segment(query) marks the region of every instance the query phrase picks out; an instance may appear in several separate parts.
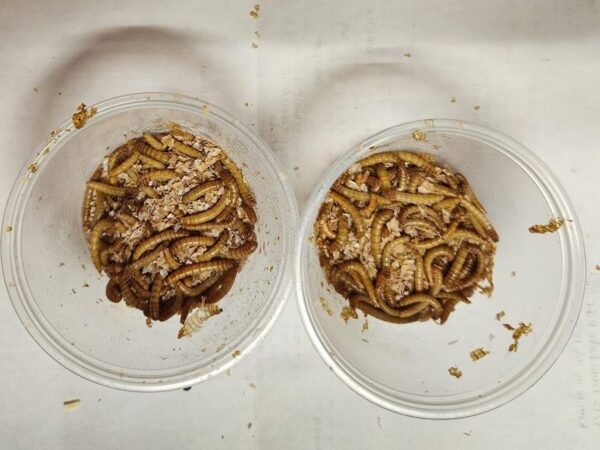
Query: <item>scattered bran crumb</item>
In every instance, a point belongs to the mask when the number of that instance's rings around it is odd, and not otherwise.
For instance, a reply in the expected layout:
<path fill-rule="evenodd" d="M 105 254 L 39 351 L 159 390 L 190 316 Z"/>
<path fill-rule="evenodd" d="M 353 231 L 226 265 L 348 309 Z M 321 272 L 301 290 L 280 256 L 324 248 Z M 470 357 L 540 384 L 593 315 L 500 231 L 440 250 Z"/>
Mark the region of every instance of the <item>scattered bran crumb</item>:
<path fill-rule="evenodd" d="M 259 4 L 255 4 L 254 7 L 254 9 L 249 12 L 250 16 L 254 18 L 254 19 L 258 19 L 260 10 L 260 6 Z"/>
<path fill-rule="evenodd" d="M 152 328 L 152 319 L 149 317 L 147 317 L 146 320 L 146 324 L 148 328 Z"/>
<path fill-rule="evenodd" d="M 510 344 L 508 351 L 511 352 L 515 352 L 517 351 L 519 339 L 524 335 L 526 336 L 532 332 L 532 327 L 531 323 L 527 324 L 520 322 L 518 327 L 515 328 L 509 324 L 505 323 L 503 325 L 508 331 L 513 331 L 512 335 L 513 343 Z"/>
<path fill-rule="evenodd" d="M 408 52 L 403 55 L 403 56 L 407 58 L 411 58 L 411 56 L 412 56 L 410 52 Z"/>
<path fill-rule="evenodd" d="M 13 231 L 13 227 L 9 225 L 8 225 L 5 227 L 5 231 L 8 232 L 9 232 Z"/>
<path fill-rule="evenodd" d="M 462 375 L 462 371 L 461 371 L 456 367 L 450 367 L 448 370 L 449 374 L 452 376 L 456 377 L 457 379 L 461 377 Z"/>
<path fill-rule="evenodd" d="M 333 314 L 331 308 L 330 308 L 326 299 L 322 297 L 320 297 L 320 300 L 322 308 L 326 311 L 329 316 L 332 316 Z"/>
<path fill-rule="evenodd" d="M 362 331 L 360 332 L 364 332 L 368 330 L 369 326 L 368 320 L 365 317 L 365 319 L 362 326 Z"/>
<path fill-rule="evenodd" d="M 596 265 L 595 268 L 597 271 L 600 271 L 600 265 Z M 10 228 L 12 229 L 11 226 Z M 11 230 L 6 230 L 9 231 Z"/>
<path fill-rule="evenodd" d="M 501 318 L 506 314 L 504 310 L 502 310 L 496 314 L 496 320 L 500 321 Z"/>
<path fill-rule="evenodd" d="M 532 225 L 529 229 L 529 233 L 540 233 L 540 234 L 556 232 L 565 222 L 565 218 L 551 218 L 547 225 L 540 224 Z"/>
<path fill-rule="evenodd" d="M 37 163 L 32 163 L 28 168 L 28 172 L 30 172 L 31 174 L 36 173 L 39 167 Z"/>
<path fill-rule="evenodd" d="M 470 357 L 472 361 L 476 361 L 484 357 L 490 353 L 489 351 L 484 349 L 485 348 L 480 347 L 470 352 Z"/>
<path fill-rule="evenodd" d="M 357 319 L 359 318 L 355 309 L 348 306 L 344 306 L 342 309 L 340 316 L 344 321 L 346 324 L 350 318 Z"/>
<path fill-rule="evenodd" d="M 248 422 L 247 427 L 249 429 L 251 429 L 252 425 L 252 422 Z"/>
<path fill-rule="evenodd" d="M 80 399 L 71 399 L 73 400 L 68 400 L 63 402 L 64 408 L 69 411 L 76 409 L 80 404 L 81 403 Z"/>
<path fill-rule="evenodd" d="M 232 357 L 235 358 L 239 357 L 241 354 L 242 353 L 238 350 L 236 350 L 236 351 L 232 353 Z"/>
<path fill-rule="evenodd" d="M 252 42 L 251 46 L 253 47 L 251 48 L 256 48 L 254 49 L 258 48 L 258 46 L 255 42 Z"/>
<path fill-rule="evenodd" d="M 479 105 L 475 105 L 474 108 L 475 111 L 479 111 L 480 107 Z"/>
<path fill-rule="evenodd" d="M 511 273 L 511 277 L 515 277 L 516 275 L 516 271 L 512 271 Z"/>
<path fill-rule="evenodd" d="M 450 101 L 451 103 L 455 103 L 457 101 L 455 97 L 451 97 Z"/>
<path fill-rule="evenodd" d="M 250 388 L 255 389 L 256 389 L 256 384 L 254 383 L 250 383 L 249 386 Z"/>
<path fill-rule="evenodd" d="M 88 109 L 84 103 L 81 103 L 74 114 L 72 116 L 72 122 L 76 129 L 80 129 L 85 125 L 87 121 L 95 115 L 98 110 L 94 107 Z"/>
<path fill-rule="evenodd" d="M 39 93 L 39 90 L 36 86 L 35 88 L 34 86 L 33 91 L 37 93 L 38 91 Z"/>
<path fill-rule="evenodd" d="M 293 170 L 296 171 L 300 170 L 299 169 L 299 167 L 298 166 L 294 166 Z"/>
<path fill-rule="evenodd" d="M 426 133 L 421 130 L 417 129 L 418 130 L 413 131 L 412 136 L 414 140 L 421 142 L 425 142 L 427 141 L 427 137 Z"/>

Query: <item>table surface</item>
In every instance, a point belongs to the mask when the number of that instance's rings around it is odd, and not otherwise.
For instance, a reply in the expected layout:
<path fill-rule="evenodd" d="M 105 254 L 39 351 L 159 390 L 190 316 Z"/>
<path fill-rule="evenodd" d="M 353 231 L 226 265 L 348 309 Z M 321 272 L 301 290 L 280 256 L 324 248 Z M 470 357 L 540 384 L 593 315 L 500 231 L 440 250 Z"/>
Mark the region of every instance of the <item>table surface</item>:
<path fill-rule="evenodd" d="M 303 330 L 293 298 L 264 342 L 230 371 L 190 390 L 156 394 L 116 392 L 76 377 L 53 361 L 28 337 L 0 286 L 0 448 L 596 448 L 600 438 L 600 213 L 594 201 L 600 150 L 595 138 L 600 115 L 600 1 L 519 0 L 181 1 L 170 4 L 147 0 L 81 2 L 4 0 L 0 6 L 0 204 L 4 204 L 16 172 L 46 135 L 82 101 L 89 103 L 136 91 L 179 91 L 219 105 L 251 126 L 270 143 L 292 183 L 300 206 L 326 168 L 351 145 L 390 125 L 427 117 L 448 117 L 485 123 L 512 136 L 539 155 L 561 180 L 575 205 L 587 245 L 588 276 L 585 303 L 574 335 L 561 357 L 540 382 L 512 403 L 475 418 L 430 422 L 385 412 L 353 393 L 322 363 Z M 78 397 L 81 406 L 68 412 L 62 401 Z M 249 16 L 255 2 L 261 1 L 258 19 Z"/>

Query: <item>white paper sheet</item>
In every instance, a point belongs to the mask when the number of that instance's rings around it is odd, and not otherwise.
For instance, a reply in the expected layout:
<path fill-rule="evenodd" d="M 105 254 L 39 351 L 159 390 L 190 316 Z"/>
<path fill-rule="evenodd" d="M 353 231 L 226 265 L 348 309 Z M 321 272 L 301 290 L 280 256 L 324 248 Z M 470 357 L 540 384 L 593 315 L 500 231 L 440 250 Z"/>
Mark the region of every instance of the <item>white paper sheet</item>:
<path fill-rule="evenodd" d="M 184 392 L 144 395 L 108 390 L 72 375 L 42 352 L 24 330 L 13 311 L 4 288 L 0 288 L 0 387 L 0 447 L 13 449 L 50 448 L 196 448 L 381 449 L 386 448 L 593 449 L 600 443 L 600 308 L 597 303 L 600 283 L 600 210 L 597 206 L 597 171 L 600 165 L 597 123 L 600 112 L 600 6 L 597 1 L 521 0 L 493 1 L 409 0 L 397 1 L 186 1 L 167 3 L 145 0 L 92 2 L 8 0 L 0 4 L 0 124 L 0 203 L 4 205 L 15 174 L 42 139 L 82 101 L 91 103 L 124 93 L 162 90 L 194 95 L 219 105 L 257 130 L 271 145 L 290 178 L 301 205 L 330 162 L 357 142 L 387 126 L 415 119 L 449 117 L 480 122 L 509 134 L 541 156 L 562 181 L 577 209 L 586 240 L 589 276 L 584 307 L 574 336 L 558 362 L 538 384 L 512 403 L 482 416 L 455 421 L 431 422 L 395 415 L 370 404 L 345 387 L 320 360 L 304 333 L 292 298 L 272 332 L 256 351 L 227 374 Z M 70 412 L 63 408 L 63 400 L 81 398 L 81 405 Z M 259 2 L 261 7 L 258 20 L 248 13 Z"/>

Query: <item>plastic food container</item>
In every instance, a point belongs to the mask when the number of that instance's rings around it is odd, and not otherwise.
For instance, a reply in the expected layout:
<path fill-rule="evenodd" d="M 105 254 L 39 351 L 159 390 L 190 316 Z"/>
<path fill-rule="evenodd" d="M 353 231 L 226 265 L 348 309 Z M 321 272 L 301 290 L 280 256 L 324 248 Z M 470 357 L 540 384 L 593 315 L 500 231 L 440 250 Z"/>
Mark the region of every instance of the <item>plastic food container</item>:
<path fill-rule="evenodd" d="M 293 195 L 283 174 L 266 143 L 247 127 L 215 106 L 193 98 L 165 93 L 142 93 L 115 98 L 96 105 L 98 113 L 82 128 L 76 131 L 69 120 L 58 128 L 19 174 L 10 195 L 4 217 L 2 237 L 2 265 L 6 284 L 16 312 L 30 334 L 47 353 L 68 369 L 90 380 L 115 388 L 139 391 L 157 391 L 180 388 L 202 381 L 230 367 L 256 345 L 276 319 L 291 288 L 291 252 L 297 220 L 297 211 Z M 224 312 L 207 321 L 201 329 L 190 338 L 176 339 L 180 324 L 176 317 L 164 323 L 155 322 L 150 330 L 141 312 L 106 300 L 104 292 L 107 278 L 98 274 L 93 267 L 82 230 L 81 209 L 85 183 L 108 151 L 143 131 L 164 129 L 169 122 L 175 122 L 194 133 L 204 135 L 221 146 L 243 170 L 246 179 L 256 195 L 258 220 L 256 227 L 259 246 L 238 275 L 231 291 L 220 303 Z"/>
<path fill-rule="evenodd" d="M 488 411 L 513 399 L 531 387 L 550 367 L 559 356 L 574 328 L 583 299 L 585 272 L 583 240 L 574 210 L 557 179 L 535 155 L 519 143 L 500 133 L 478 125 L 450 120 L 426 120 L 399 125 L 383 131 L 368 139 L 337 160 L 310 197 L 302 222 L 295 251 L 296 292 L 302 319 L 312 342 L 327 365 L 352 389 L 370 401 L 395 412 L 425 418 L 457 418 Z M 368 316 L 368 329 L 363 331 L 364 318 L 359 310 L 359 320 L 351 320 L 346 324 L 340 317 L 341 308 L 348 303 L 328 285 L 318 261 L 317 251 L 311 238 L 316 215 L 330 187 L 340 174 L 358 160 L 374 153 L 396 149 L 409 149 L 436 154 L 456 171 L 464 173 L 500 235 L 494 267 L 495 289 L 490 299 L 478 293 L 469 305 L 460 304 L 445 325 L 441 326 L 430 321 L 405 325 L 389 324 Z M 545 223 L 552 217 L 571 219 L 557 232 L 552 234 L 532 234 L 527 230 L 532 224 Z M 517 352 L 508 352 L 512 340 L 512 332 L 502 327 L 504 322 L 518 327 L 519 322 L 532 323 L 533 333 L 520 338 Z M 481 347 L 491 352 L 483 358 L 472 362 L 470 352 Z M 463 371 L 459 380 L 448 373 L 450 366 Z M 334 314 L 329 315 L 321 303 L 322 297 Z M 498 321 L 495 315 L 503 310 L 507 314 Z"/>

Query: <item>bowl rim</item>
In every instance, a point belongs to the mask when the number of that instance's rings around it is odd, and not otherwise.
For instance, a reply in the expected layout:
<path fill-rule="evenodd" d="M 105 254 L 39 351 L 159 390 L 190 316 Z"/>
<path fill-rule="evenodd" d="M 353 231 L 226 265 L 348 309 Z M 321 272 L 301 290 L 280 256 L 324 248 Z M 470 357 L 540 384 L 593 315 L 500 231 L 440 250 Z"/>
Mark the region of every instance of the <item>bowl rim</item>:
<path fill-rule="evenodd" d="M 296 299 L 302 322 L 311 342 L 326 365 L 353 391 L 376 405 L 397 413 L 424 419 L 452 419 L 472 416 L 492 410 L 512 400 L 528 390 L 547 372 L 561 354 L 574 330 L 584 299 L 586 268 L 585 251 L 581 229 L 574 209 L 564 189 L 557 178 L 540 158 L 516 140 L 500 132 L 483 125 L 456 119 L 423 119 L 399 124 L 385 129 L 372 135 L 338 157 L 327 170 L 319 185 L 314 188 L 304 208 L 294 250 L 294 274 Z M 549 337 L 545 345 L 545 351 L 540 351 L 530 363 L 515 376 L 497 390 L 493 396 L 480 396 L 476 399 L 457 403 L 445 402 L 436 404 L 432 402 L 426 403 L 408 399 L 398 400 L 377 391 L 377 382 L 363 377 L 348 364 L 327 345 L 325 333 L 321 335 L 316 322 L 311 315 L 306 277 L 308 254 L 313 225 L 313 218 L 329 188 L 341 173 L 355 161 L 373 153 L 384 150 L 385 142 L 412 133 L 417 130 L 427 133 L 447 133 L 480 140 L 511 159 L 523 169 L 536 183 L 556 217 L 566 217 L 572 220 L 569 227 L 563 227 L 560 232 L 563 262 L 567 253 L 567 264 L 563 264 L 563 274 L 570 272 L 562 302 L 562 314 L 555 327 L 559 331 Z"/>
<path fill-rule="evenodd" d="M 179 389 L 204 381 L 234 366 L 257 346 L 271 329 L 281 313 L 291 293 L 292 287 L 291 269 L 292 265 L 292 253 L 299 216 L 295 195 L 287 178 L 269 145 L 252 129 L 217 106 L 198 98 L 182 94 L 163 92 L 140 92 L 113 97 L 89 106 L 97 109 L 96 114 L 89 119 L 83 130 L 105 115 L 114 113 L 120 110 L 146 106 L 150 104 L 178 107 L 214 118 L 224 122 L 258 149 L 279 181 L 280 194 L 285 200 L 288 214 L 281 218 L 284 227 L 289 233 L 283 241 L 282 253 L 283 263 L 279 269 L 279 273 L 268 294 L 270 299 L 265 305 L 262 312 L 251 326 L 238 338 L 235 355 L 228 358 L 222 355 L 211 363 L 210 370 L 199 368 L 183 374 L 174 369 L 173 375 L 161 377 L 150 383 L 137 376 L 126 377 L 122 373 L 116 376 L 111 371 L 99 369 L 91 364 L 80 360 L 53 338 L 26 305 L 28 296 L 16 282 L 15 272 L 19 270 L 20 256 L 20 224 L 25 209 L 23 205 L 25 180 L 31 175 L 32 164 L 41 164 L 50 152 L 80 130 L 74 127 L 70 118 L 61 123 L 38 147 L 19 171 L 9 193 L 4 211 L 0 236 L 1 265 L 5 286 L 14 309 L 22 324 L 37 344 L 58 363 L 73 373 L 101 385 L 121 390 L 141 392 L 156 392 Z M 31 301 L 36 305 L 35 298 L 31 294 Z M 6 232 L 8 226 L 12 226 L 12 231 Z"/>

